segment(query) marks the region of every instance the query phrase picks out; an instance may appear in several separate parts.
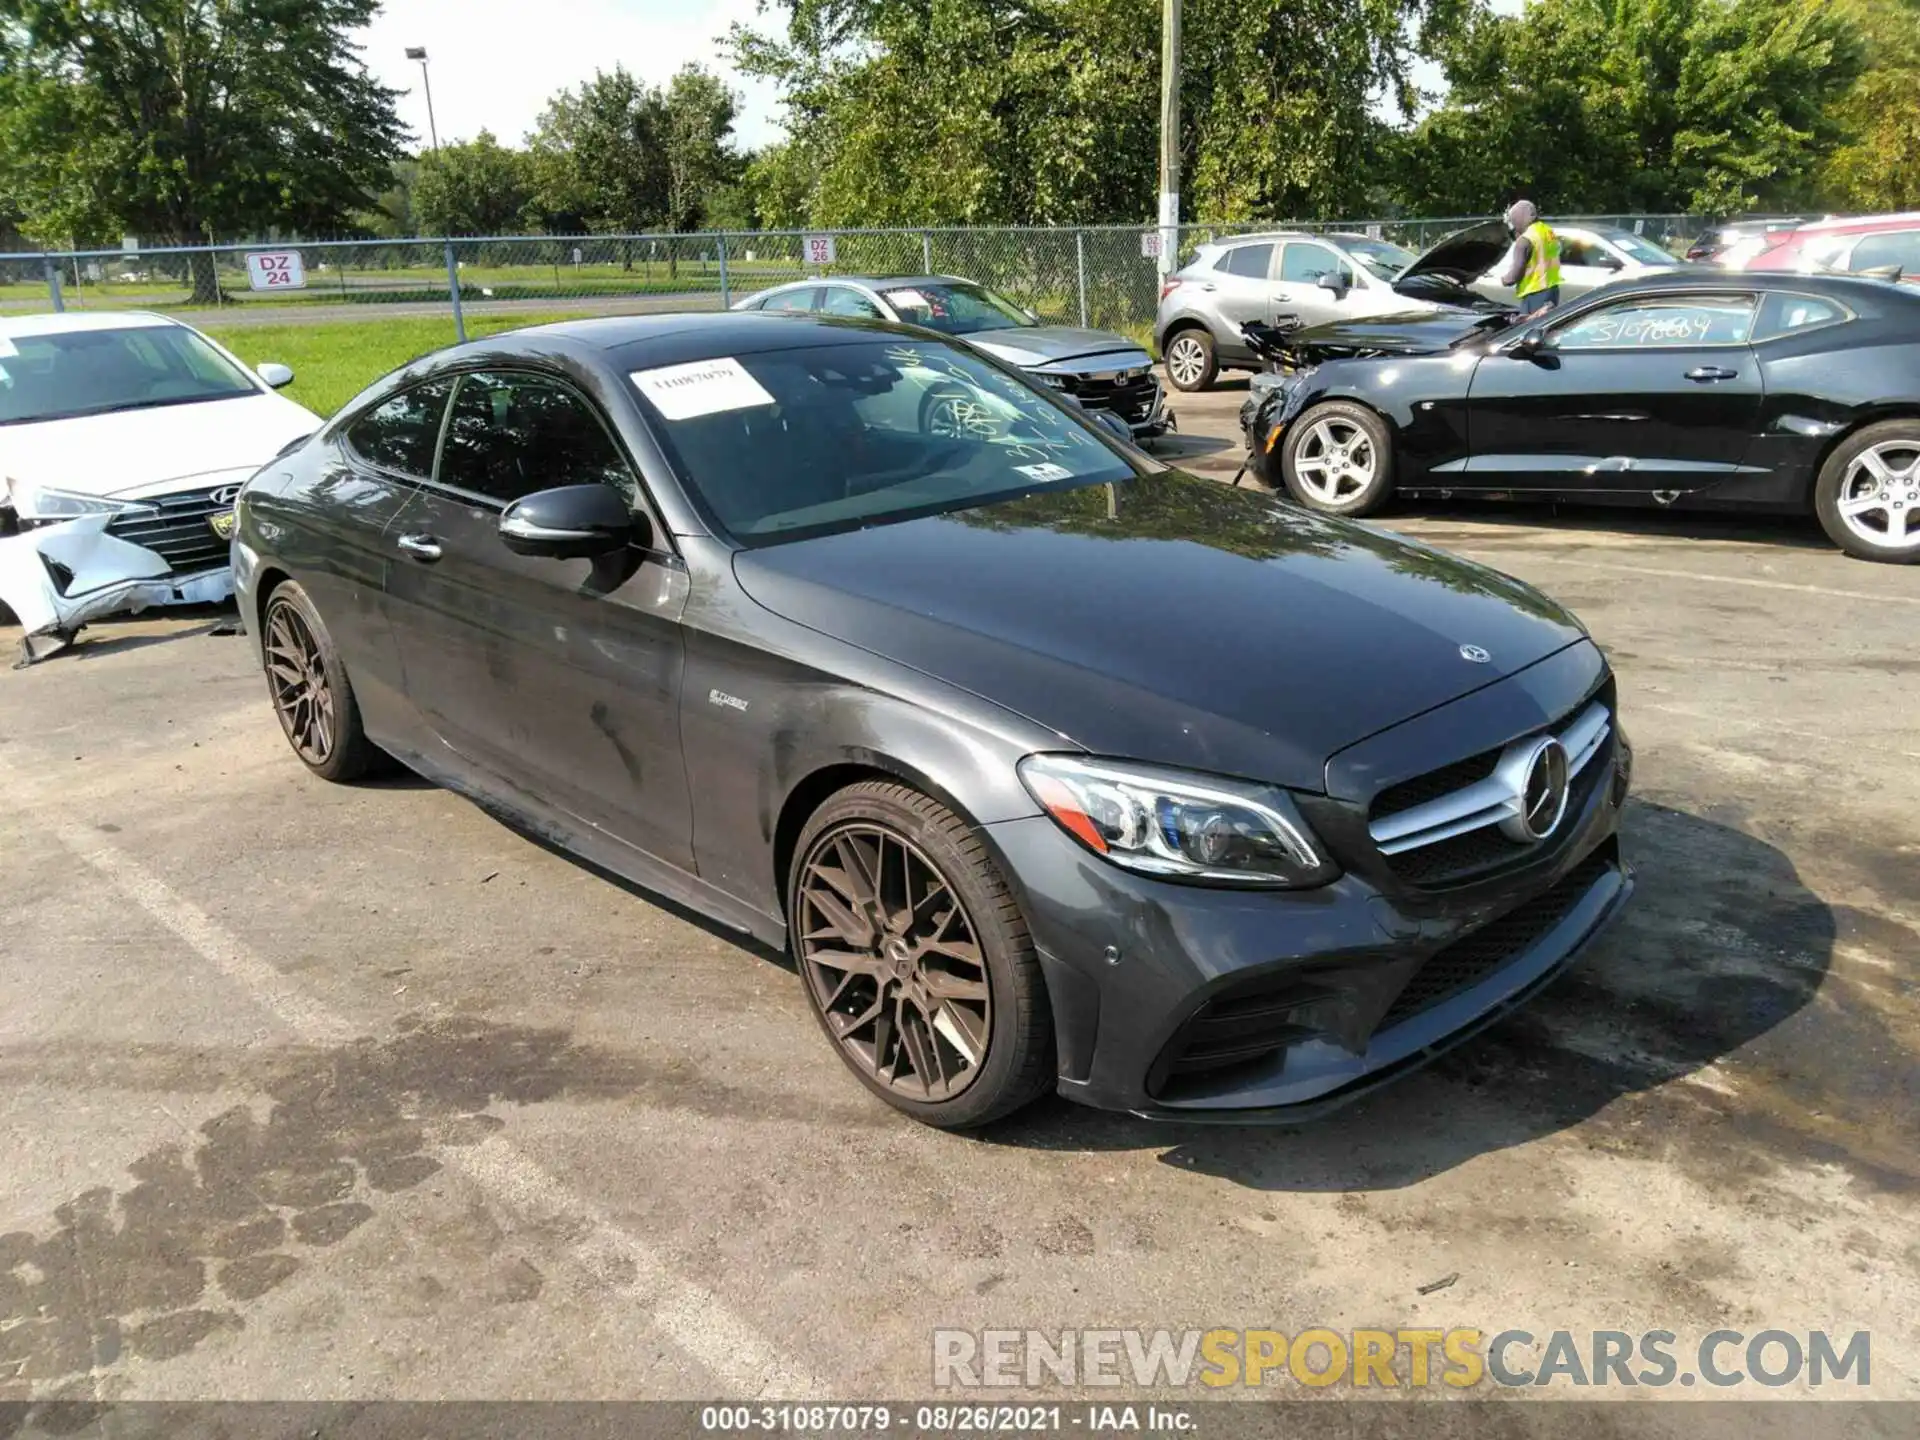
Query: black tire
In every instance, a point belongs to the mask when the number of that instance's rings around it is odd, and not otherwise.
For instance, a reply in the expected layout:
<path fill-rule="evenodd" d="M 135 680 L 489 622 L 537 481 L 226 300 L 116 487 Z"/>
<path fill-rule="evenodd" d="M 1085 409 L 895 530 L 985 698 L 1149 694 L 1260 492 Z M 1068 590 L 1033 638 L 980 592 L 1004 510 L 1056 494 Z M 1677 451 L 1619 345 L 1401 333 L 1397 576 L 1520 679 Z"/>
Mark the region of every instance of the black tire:
<path fill-rule="evenodd" d="M 1920 419 L 1896 419 L 1867 426 L 1843 439 L 1828 456 L 1814 485 L 1815 511 L 1828 536 L 1851 557 L 1885 563 L 1920 564 Z M 1898 463 L 1888 466 L 1898 478 L 1877 479 L 1855 465 L 1870 452 L 1893 456 Z M 1841 505 L 1848 498 L 1881 502 L 1850 522 Z M 1905 543 L 1887 543 L 1874 537 L 1887 534 L 1897 523 L 1905 529 Z"/>
<path fill-rule="evenodd" d="M 1219 368 L 1215 346 L 1211 333 L 1202 326 L 1186 326 L 1172 332 L 1166 339 L 1163 358 L 1169 382 L 1174 389 L 1188 393 L 1210 390 L 1218 376 Z"/>
<path fill-rule="evenodd" d="M 809 818 L 798 839 L 786 888 L 790 944 L 811 1009 L 836 1052 L 867 1088 L 906 1115 L 940 1129 L 962 1129 L 984 1125 L 1020 1109 L 1052 1087 L 1057 1071 L 1051 1013 L 1037 957 L 1020 908 L 980 835 L 940 803 L 906 785 L 878 780 L 858 783 L 834 794 Z M 857 1039 L 865 1027 L 850 1024 L 868 1004 L 861 993 L 828 1010 L 834 967 L 820 965 L 808 956 L 853 953 L 843 936 L 822 938 L 812 895 L 820 894 L 817 865 L 831 867 L 841 842 L 863 841 L 878 833 L 892 838 L 899 856 L 914 855 L 929 864 L 954 897 L 983 963 L 988 1010 L 983 1019 L 986 1048 L 958 1093 L 932 1100 L 915 1097 L 897 1077 L 893 1084 L 875 1072 L 881 1067 L 859 1052 L 863 1042 L 877 1054 L 883 1045 Z M 870 960 L 880 965 L 890 931 L 869 906 L 865 916 L 874 937 Z M 871 983 L 877 1008 L 885 1009 L 888 982 L 854 976 L 855 987 Z M 895 1077 L 909 1026 L 894 1027 Z M 889 890 L 883 850 L 877 896 Z M 835 1023 L 849 1023 L 849 1042 Z M 921 1024 L 921 1045 L 930 1038 Z"/>
<path fill-rule="evenodd" d="M 1290 495 L 1303 506 L 1323 513 L 1352 517 L 1374 514 L 1386 504 L 1393 492 L 1393 460 L 1391 439 L 1384 421 L 1368 407 L 1344 401 L 1330 401 L 1311 407 L 1294 420 L 1278 444 L 1280 475 Z M 1353 489 L 1330 497 L 1324 484 L 1316 488 L 1302 478 L 1301 463 L 1317 457 L 1319 428 L 1324 422 L 1337 431 L 1361 434 L 1370 448 L 1370 478 Z"/>
<path fill-rule="evenodd" d="M 368 739 L 344 663 L 320 615 L 302 586 L 288 579 L 271 591 L 262 612 L 261 632 L 270 700 L 293 752 L 312 773 L 330 782 L 345 783 L 360 779 L 380 766 L 386 756 Z M 289 644 L 309 651 L 300 679 L 291 672 Z M 324 705 L 317 697 L 324 690 Z M 299 694 L 310 697 L 302 704 Z"/>

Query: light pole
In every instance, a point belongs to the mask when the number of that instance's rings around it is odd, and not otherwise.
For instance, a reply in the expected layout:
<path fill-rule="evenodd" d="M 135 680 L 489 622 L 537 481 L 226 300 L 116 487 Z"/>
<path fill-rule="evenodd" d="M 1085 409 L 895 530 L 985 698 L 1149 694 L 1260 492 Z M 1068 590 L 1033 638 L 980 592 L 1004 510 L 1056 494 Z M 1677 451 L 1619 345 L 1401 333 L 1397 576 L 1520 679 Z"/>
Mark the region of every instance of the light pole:
<path fill-rule="evenodd" d="M 428 73 L 428 55 L 425 47 L 407 47 L 404 52 L 407 59 L 418 62 L 421 66 L 426 100 L 429 116 L 430 135 L 433 151 L 438 152 L 437 129 L 434 118 L 430 81 Z"/>
<path fill-rule="evenodd" d="M 1161 239 L 1159 271 L 1163 278 L 1177 268 L 1179 211 L 1180 125 L 1180 33 L 1181 9 L 1180 0 L 1163 0 L 1162 89 L 1159 215 Z"/>

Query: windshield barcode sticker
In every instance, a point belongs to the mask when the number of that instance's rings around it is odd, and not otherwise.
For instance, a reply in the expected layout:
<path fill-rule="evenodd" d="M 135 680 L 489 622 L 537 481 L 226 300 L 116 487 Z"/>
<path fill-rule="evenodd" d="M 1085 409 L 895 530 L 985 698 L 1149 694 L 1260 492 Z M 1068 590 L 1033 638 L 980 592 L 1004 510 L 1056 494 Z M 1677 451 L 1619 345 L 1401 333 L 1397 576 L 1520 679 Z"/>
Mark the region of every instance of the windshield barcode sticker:
<path fill-rule="evenodd" d="M 1072 471 L 1059 465 L 1050 463 L 1040 463 L 1015 467 L 1017 471 L 1037 481 L 1046 482 L 1068 479 L 1074 475 Z"/>
<path fill-rule="evenodd" d="M 775 399 L 734 357 L 721 358 L 630 373 L 630 379 L 668 420 L 677 420 L 773 404 Z"/>

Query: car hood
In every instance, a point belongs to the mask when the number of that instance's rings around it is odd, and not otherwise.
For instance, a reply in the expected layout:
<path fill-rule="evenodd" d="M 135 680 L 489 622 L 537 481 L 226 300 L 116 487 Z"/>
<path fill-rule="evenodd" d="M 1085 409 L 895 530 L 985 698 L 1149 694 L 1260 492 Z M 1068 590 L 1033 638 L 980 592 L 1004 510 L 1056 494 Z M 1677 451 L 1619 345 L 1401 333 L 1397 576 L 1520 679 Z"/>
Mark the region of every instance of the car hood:
<path fill-rule="evenodd" d="M 1489 220 L 1452 232 L 1422 253 L 1396 277 L 1395 285 L 1420 276 L 1435 275 L 1466 286 L 1478 279 L 1501 260 L 1511 245 L 1512 238 L 1503 221 Z"/>
<path fill-rule="evenodd" d="M 1118 483 L 1045 493 L 964 511 L 739 552 L 734 569 L 746 594 L 773 612 L 987 698 L 1092 752 L 1320 790 L 1328 758 L 1347 745 L 1507 676 L 1582 638 L 1577 620 L 1524 583 L 1430 548 L 1173 470 Z M 1464 657 L 1462 646 L 1480 647 L 1492 658 L 1478 664 Z"/>
<path fill-rule="evenodd" d="M 0 475 L 92 496 L 137 496 L 181 487 L 184 481 L 239 471 L 243 479 L 273 458 L 288 443 L 320 428 L 322 421 L 310 411 L 277 394 L 259 393 L 222 400 L 130 410 L 29 424 L 0 426 Z"/>
<path fill-rule="evenodd" d="M 1336 321 L 1295 331 L 1287 335 L 1288 349 L 1309 361 L 1356 354 L 1425 354 L 1441 352 L 1464 337 L 1498 325 L 1484 314 L 1455 310 L 1404 313 Z"/>
<path fill-rule="evenodd" d="M 1032 326 L 972 332 L 962 336 L 967 342 L 1013 364 L 1026 367 L 1112 352 L 1133 352 L 1140 355 L 1142 363 L 1148 363 L 1139 343 L 1111 332 L 1060 326 Z"/>

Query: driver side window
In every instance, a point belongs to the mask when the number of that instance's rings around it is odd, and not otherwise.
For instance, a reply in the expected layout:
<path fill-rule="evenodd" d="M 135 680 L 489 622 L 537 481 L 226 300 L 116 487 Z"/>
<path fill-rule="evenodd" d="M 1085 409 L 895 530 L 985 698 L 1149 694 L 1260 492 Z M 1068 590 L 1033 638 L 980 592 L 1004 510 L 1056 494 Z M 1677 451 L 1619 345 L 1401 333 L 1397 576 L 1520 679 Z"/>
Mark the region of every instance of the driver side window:
<path fill-rule="evenodd" d="M 506 504 L 541 490 L 575 484 L 606 483 L 633 500 L 638 490 L 625 461 L 593 408 L 572 389 L 548 377 L 513 373 L 483 372 L 464 376 L 454 397 L 436 478 L 443 484 Z"/>
<path fill-rule="evenodd" d="M 1283 256 L 1281 280 L 1288 282 L 1314 284 L 1325 274 L 1339 274 L 1344 268 L 1333 251 L 1316 244 L 1294 242 L 1286 245 Z"/>
<path fill-rule="evenodd" d="M 1669 296 L 1636 299 L 1602 307 L 1548 333 L 1553 346 L 1560 351 L 1595 349 L 1621 350 L 1687 348 L 1744 345 L 1751 337 L 1755 306 L 1753 296 Z"/>

